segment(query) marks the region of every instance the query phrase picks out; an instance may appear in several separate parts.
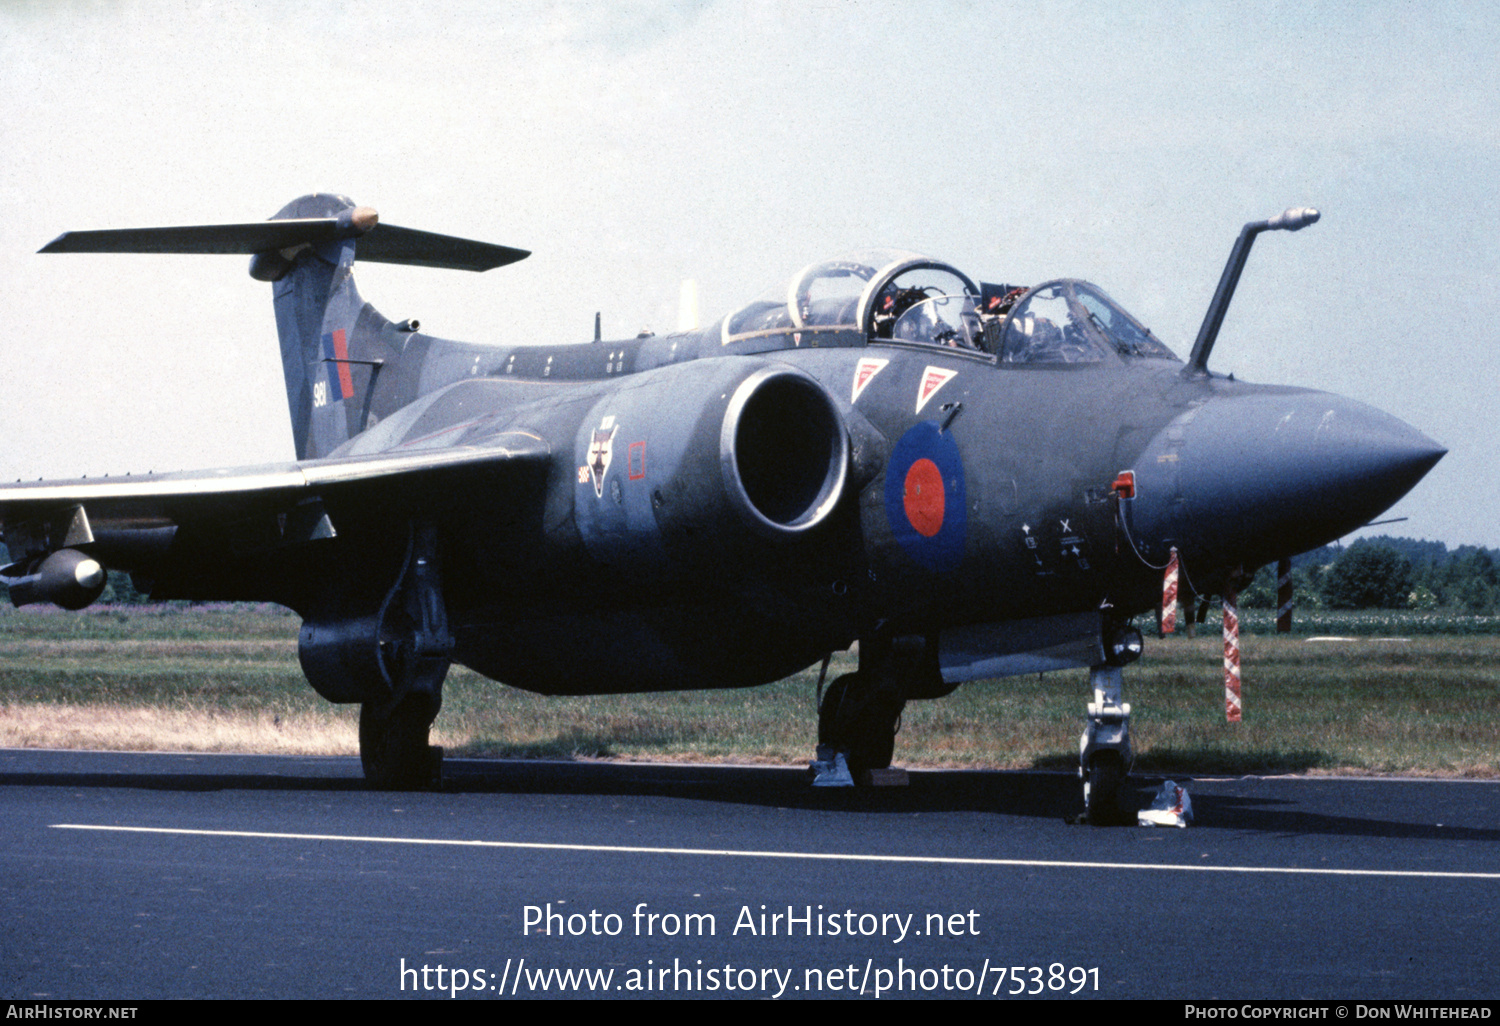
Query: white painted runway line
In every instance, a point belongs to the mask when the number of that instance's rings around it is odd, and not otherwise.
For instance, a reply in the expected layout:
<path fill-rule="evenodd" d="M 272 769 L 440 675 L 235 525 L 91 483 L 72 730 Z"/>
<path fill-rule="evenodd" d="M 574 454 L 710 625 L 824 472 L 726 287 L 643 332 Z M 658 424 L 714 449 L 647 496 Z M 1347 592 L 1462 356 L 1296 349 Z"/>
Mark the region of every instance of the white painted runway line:
<path fill-rule="evenodd" d="M 569 844 L 480 840 L 193 829 L 111 825 L 51 824 L 53 829 L 206 837 L 410 845 L 649 855 L 792 859 L 818 861 L 1100 870 L 1180 871 L 1185 872 L 1436 879 L 1500 880 L 1500 872 L 1448 872 L 1432 871 L 1202 865 L 1008 859 L 850 853 L 715 849 Z"/>

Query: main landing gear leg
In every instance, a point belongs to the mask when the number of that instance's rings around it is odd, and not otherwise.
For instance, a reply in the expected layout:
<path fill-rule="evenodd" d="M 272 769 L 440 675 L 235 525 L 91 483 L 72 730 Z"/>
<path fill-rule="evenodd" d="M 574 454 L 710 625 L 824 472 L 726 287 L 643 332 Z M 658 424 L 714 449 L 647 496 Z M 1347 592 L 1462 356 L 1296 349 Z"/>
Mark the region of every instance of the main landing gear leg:
<path fill-rule="evenodd" d="M 454 647 L 442 595 L 436 528 L 431 524 L 414 525 L 402 574 L 386 597 L 379 614 L 378 662 L 390 694 L 362 703 L 359 729 L 361 759 L 366 779 L 373 788 L 395 790 L 408 790 L 435 787 L 440 782 L 442 749 L 428 745 L 430 727 L 441 707 L 441 691 Z"/>
<path fill-rule="evenodd" d="M 868 771 L 889 768 L 900 716 L 905 704 L 893 684 L 861 670 L 838 677 L 826 692 L 819 713 L 819 761 L 827 760 L 814 781 L 815 786 L 850 786 L 863 779 Z"/>
<path fill-rule="evenodd" d="M 895 738 L 906 701 L 903 679 L 913 675 L 904 665 L 911 657 L 898 653 L 891 639 L 860 639 L 860 669 L 836 678 L 825 694 L 819 712 L 818 761 L 814 763 L 814 786 L 848 786 L 865 781 L 868 771 L 888 769 L 893 757 Z"/>
<path fill-rule="evenodd" d="M 1086 820 L 1094 824 L 1117 824 L 1127 820 L 1120 806 L 1120 790 L 1133 760 L 1129 734 L 1130 704 L 1122 702 L 1122 670 L 1117 666 L 1101 664 L 1090 668 L 1090 678 L 1094 699 L 1088 705 L 1088 715 L 1085 729 L 1080 739 L 1080 775 L 1082 779 Z"/>

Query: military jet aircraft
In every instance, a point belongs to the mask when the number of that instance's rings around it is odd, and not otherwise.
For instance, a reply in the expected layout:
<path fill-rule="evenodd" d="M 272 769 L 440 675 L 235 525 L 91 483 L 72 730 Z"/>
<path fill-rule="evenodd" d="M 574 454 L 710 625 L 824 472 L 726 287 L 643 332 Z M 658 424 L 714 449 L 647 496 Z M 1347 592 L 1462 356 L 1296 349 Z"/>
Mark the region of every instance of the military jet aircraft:
<path fill-rule="evenodd" d="M 881 250 L 808 265 L 781 287 L 701 329 L 623 339 L 508 347 L 447 341 L 384 318 L 355 291 L 356 259 L 484 271 L 525 257 L 525 251 L 380 224 L 375 212 L 334 194 L 300 197 L 263 223 L 65 233 L 42 252 L 250 253 L 252 277 L 271 284 L 297 460 L 260 467 L 0 487 L 11 599 L 83 608 L 102 592 L 105 567 L 127 571 L 155 598 L 276 601 L 302 616 L 298 656 L 311 686 L 332 702 L 360 703 L 360 752 L 368 781 L 390 789 L 429 786 L 441 762 L 427 741 L 452 661 L 506 684 L 551 695 L 753 686 L 780 679 L 858 641 L 858 668 L 829 685 L 819 716 L 819 742 L 853 776 L 889 765 L 904 703 L 944 696 L 968 680 L 1089 666 L 1094 690 L 1080 747 L 1087 811 L 1105 819 L 1132 761 L 1121 670 L 1142 648 L 1132 619 L 1156 608 L 1173 549 L 1188 592 L 1214 595 L 1247 569 L 1325 544 L 1368 522 L 1410 490 L 1446 451 L 1415 429 L 1371 407 L 1320 391 L 1244 383 L 1206 369 L 1216 334 L 1255 236 L 1318 219 L 1305 208 L 1244 226 L 1187 363 L 1095 285 L 1067 278 L 1027 286 L 977 281 L 958 268 L 917 254 Z"/>

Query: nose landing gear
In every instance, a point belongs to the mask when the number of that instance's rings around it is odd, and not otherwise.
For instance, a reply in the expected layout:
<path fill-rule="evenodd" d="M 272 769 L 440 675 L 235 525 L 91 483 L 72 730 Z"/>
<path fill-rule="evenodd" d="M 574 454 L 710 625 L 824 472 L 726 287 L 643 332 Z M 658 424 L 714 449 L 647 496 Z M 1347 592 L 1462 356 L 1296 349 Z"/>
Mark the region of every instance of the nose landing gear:
<path fill-rule="evenodd" d="M 1120 790 L 1127 776 L 1132 759 L 1128 734 L 1129 703 L 1103 708 L 1096 702 L 1089 704 L 1089 718 L 1080 742 L 1080 776 L 1082 780 L 1086 822 L 1098 825 L 1116 825 L 1128 821 L 1120 803 Z"/>
<path fill-rule="evenodd" d="M 1133 628 L 1121 626 L 1105 632 L 1105 662 L 1090 668 L 1090 682 L 1094 697 L 1087 707 L 1087 721 L 1081 738 L 1079 775 L 1082 780 L 1086 822 L 1107 825 L 1128 822 L 1128 815 L 1120 805 L 1120 792 L 1133 761 L 1129 731 L 1130 705 L 1122 701 L 1122 667 L 1138 658 L 1143 648 L 1141 634 Z"/>

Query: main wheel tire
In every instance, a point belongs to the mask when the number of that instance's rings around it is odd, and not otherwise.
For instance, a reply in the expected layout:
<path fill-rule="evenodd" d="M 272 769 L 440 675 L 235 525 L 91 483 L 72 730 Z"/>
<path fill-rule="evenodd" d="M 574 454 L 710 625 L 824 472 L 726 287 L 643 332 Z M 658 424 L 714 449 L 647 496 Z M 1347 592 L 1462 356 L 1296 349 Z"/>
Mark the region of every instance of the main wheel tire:
<path fill-rule="evenodd" d="M 868 686 L 862 675 L 857 671 L 837 677 L 825 694 L 819 713 L 819 742 L 845 752 L 850 771 L 857 781 L 865 770 L 888 768 L 893 758 L 896 727 L 905 702 L 877 687 Z"/>
<path fill-rule="evenodd" d="M 835 678 L 824 693 L 819 709 L 818 728 L 818 741 L 820 745 L 839 746 L 842 739 L 840 725 L 847 727 L 847 713 L 841 718 L 842 707 L 851 684 L 858 678 L 857 672 L 840 675 Z"/>
<path fill-rule="evenodd" d="M 1085 801 L 1088 822 L 1097 825 L 1115 825 L 1126 822 L 1120 806 L 1120 790 L 1126 777 L 1125 768 L 1119 754 L 1113 751 L 1103 751 L 1094 755 L 1090 762 L 1088 777 L 1088 786 Z"/>
<path fill-rule="evenodd" d="M 372 788 L 384 790 L 414 790 L 430 788 L 435 785 L 438 773 L 434 750 L 428 744 L 430 726 L 436 714 L 432 699 L 421 695 L 411 695 L 389 710 L 368 702 L 361 706 L 359 735 L 361 760 L 366 781 Z"/>

